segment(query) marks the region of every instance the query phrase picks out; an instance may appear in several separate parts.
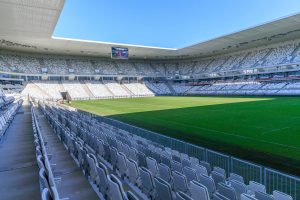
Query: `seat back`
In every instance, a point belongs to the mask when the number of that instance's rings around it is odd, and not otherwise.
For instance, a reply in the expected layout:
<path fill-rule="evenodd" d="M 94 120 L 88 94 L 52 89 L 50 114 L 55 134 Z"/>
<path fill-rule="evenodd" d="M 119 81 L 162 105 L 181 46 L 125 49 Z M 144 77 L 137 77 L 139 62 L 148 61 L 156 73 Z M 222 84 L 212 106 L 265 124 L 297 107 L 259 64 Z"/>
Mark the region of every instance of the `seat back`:
<path fill-rule="evenodd" d="M 241 194 L 241 200 L 259 200 L 254 197 L 248 194 L 244 193 L 245 194 Z"/>
<path fill-rule="evenodd" d="M 96 167 L 100 182 L 99 184 L 99 188 L 100 190 L 103 195 L 107 195 L 108 193 L 108 189 L 109 187 L 107 178 L 108 174 L 108 170 L 106 166 L 103 163 L 99 162 L 100 163 L 96 163 Z"/>
<path fill-rule="evenodd" d="M 213 167 L 213 171 L 215 171 L 221 174 L 226 178 L 226 173 L 225 169 L 218 167 L 214 166 L 216 167 Z"/>
<path fill-rule="evenodd" d="M 147 167 L 149 170 L 150 171 L 151 171 L 153 175 L 156 175 L 158 173 L 157 162 L 154 158 L 150 157 L 146 157 Z"/>
<path fill-rule="evenodd" d="M 97 151 L 96 149 L 97 154 L 101 156 L 102 157 L 104 157 L 105 156 L 104 143 L 102 140 L 98 139 L 97 140 Z"/>
<path fill-rule="evenodd" d="M 157 193 L 157 199 L 160 200 L 173 200 L 172 192 L 170 184 L 163 180 L 163 179 L 156 177 L 155 180 L 156 189 Z"/>
<path fill-rule="evenodd" d="M 118 200 L 126 200 L 126 198 L 125 198 L 123 189 L 122 184 L 120 181 L 115 175 L 111 174 L 107 176 L 109 187 L 109 194 L 111 199 Z"/>
<path fill-rule="evenodd" d="M 194 165 L 193 167 L 196 171 L 197 178 L 199 181 L 199 177 L 202 173 L 203 174 L 207 176 L 208 174 L 207 169 L 203 166 L 199 164 Z"/>
<path fill-rule="evenodd" d="M 137 152 L 138 163 L 140 167 L 147 167 L 146 156 L 145 154 L 141 152 Z"/>
<path fill-rule="evenodd" d="M 154 189 L 154 183 L 152 174 L 149 170 L 144 167 L 143 167 L 139 168 L 139 169 L 141 181 L 141 187 L 142 191 L 148 196 L 152 196 L 151 195 Z"/>
<path fill-rule="evenodd" d="M 131 147 L 129 150 L 129 158 L 137 162 L 138 162 L 137 154 L 137 150 L 136 149 Z"/>
<path fill-rule="evenodd" d="M 198 164 L 199 164 L 199 159 L 194 157 L 190 157 L 190 159 L 192 166 L 194 166 Z"/>
<path fill-rule="evenodd" d="M 274 200 L 274 197 L 271 195 L 257 191 L 255 193 L 255 198 L 259 200 Z"/>
<path fill-rule="evenodd" d="M 248 193 L 252 195 L 254 195 L 256 191 L 263 192 L 261 193 L 266 193 L 266 187 L 263 185 L 254 181 L 249 181 L 249 185 L 247 187 Z"/>
<path fill-rule="evenodd" d="M 200 177 L 199 182 L 202 184 L 207 188 L 209 193 L 209 194 L 211 198 L 216 189 L 214 181 L 211 177 L 201 174 L 199 177 L 199 179 Z"/>
<path fill-rule="evenodd" d="M 52 198 L 48 189 L 49 188 L 44 188 L 42 191 L 42 200 L 53 200 L 53 198 Z"/>
<path fill-rule="evenodd" d="M 120 152 L 118 152 L 117 155 L 117 168 L 119 171 L 121 175 L 121 176 L 125 176 L 127 170 L 127 166 L 126 157 L 124 153 Z"/>
<path fill-rule="evenodd" d="M 116 148 L 111 146 L 110 149 L 110 161 L 111 165 L 115 168 L 117 167 L 117 149 Z"/>
<path fill-rule="evenodd" d="M 213 171 L 212 170 L 211 175 L 216 185 L 219 183 L 225 183 L 226 181 L 226 179 L 224 175 L 219 173 L 215 171 Z"/>
<path fill-rule="evenodd" d="M 230 173 L 230 176 L 228 178 L 229 181 L 234 180 L 238 181 L 242 183 L 244 183 L 244 178 L 243 177 L 239 175 L 234 173 Z"/>
<path fill-rule="evenodd" d="M 172 179 L 171 178 L 171 172 L 170 168 L 166 165 L 162 163 L 159 163 L 158 166 L 159 177 L 166 181 L 166 182 L 170 183 Z"/>
<path fill-rule="evenodd" d="M 173 186 L 175 191 L 179 191 L 186 192 L 188 189 L 187 181 L 186 176 L 180 173 L 181 172 L 174 171 L 172 172 L 173 178 Z"/>
<path fill-rule="evenodd" d="M 200 161 L 200 163 L 199 164 L 205 167 L 207 171 L 208 174 L 212 173 L 211 172 L 211 167 L 209 163 L 204 161 Z"/>
<path fill-rule="evenodd" d="M 94 155 L 90 154 L 87 154 L 87 158 L 89 165 L 89 169 L 90 169 L 89 173 L 91 177 L 91 178 L 93 181 L 97 181 L 98 174 L 97 171 L 95 163 L 97 162 L 97 160 Z"/>
<path fill-rule="evenodd" d="M 48 176 L 45 171 L 44 168 L 41 168 L 39 171 L 39 181 L 41 185 L 42 190 L 43 189 L 46 188 L 50 189 L 50 186 L 48 180 Z"/>
<path fill-rule="evenodd" d="M 235 189 L 236 195 L 237 200 L 240 200 L 241 198 L 241 194 L 246 193 L 247 193 L 247 186 L 245 184 L 235 180 L 231 180 L 230 183 L 231 183 L 231 187 L 233 187 Z"/>
<path fill-rule="evenodd" d="M 293 198 L 291 196 L 276 190 L 274 191 L 273 192 L 273 196 L 275 200 L 293 200 Z"/>
<path fill-rule="evenodd" d="M 236 200 L 236 194 L 234 188 L 231 187 L 226 185 L 227 184 L 221 183 L 219 183 L 218 186 L 218 192 L 222 195 L 226 197 L 231 200 Z"/>
<path fill-rule="evenodd" d="M 176 171 L 182 173 L 182 170 L 183 168 L 181 163 L 175 160 L 173 160 L 171 161 L 172 171 Z"/>
<path fill-rule="evenodd" d="M 232 200 L 228 198 L 217 192 L 213 194 L 213 200 Z"/>
<path fill-rule="evenodd" d="M 183 169 L 183 173 L 186 177 L 188 182 L 192 181 L 193 180 L 198 180 L 196 174 L 196 170 L 190 167 L 185 166 Z"/>
<path fill-rule="evenodd" d="M 183 158 L 181 161 L 183 167 L 191 167 L 191 161 L 187 158 Z"/>
<path fill-rule="evenodd" d="M 191 194 L 191 197 L 195 200 L 210 200 L 210 198 L 208 190 L 205 186 L 200 183 L 196 181 L 192 181 L 190 182 L 190 186 L 189 190 Z"/>
<path fill-rule="evenodd" d="M 130 191 L 127 191 L 126 194 L 127 200 L 139 200 L 139 198 L 134 194 Z"/>
<path fill-rule="evenodd" d="M 173 167 L 171 165 L 171 159 L 164 155 L 162 156 L 161 157 L 161 163 L 162 163 L 169 167 L 169 168 Z"/>
<path fill-rule="evenodd" d="M 127 176 L 129 179 L 133 184 L 137 184 L 137 181 L 139 177 L 139 173 L 138 166 L 136 162 L 137 161 L 135 161 L 131 159 L 126 159 L 127 165 Z"/>
<path fill-rule="evenodd" d="M 176 195 L 177 199 L 176 197 L 176 200 L 195 200 L 193 198 L 182 192 L 177 192 Z"/>

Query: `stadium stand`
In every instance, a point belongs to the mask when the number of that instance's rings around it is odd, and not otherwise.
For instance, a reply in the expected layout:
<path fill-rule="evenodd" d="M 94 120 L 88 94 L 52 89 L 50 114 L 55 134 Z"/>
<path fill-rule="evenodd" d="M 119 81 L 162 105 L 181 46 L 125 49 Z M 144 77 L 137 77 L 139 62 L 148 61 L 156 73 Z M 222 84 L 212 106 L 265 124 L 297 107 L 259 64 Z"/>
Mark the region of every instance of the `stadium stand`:
<path fill-rule="evenodd" d="M 276 44 L 265 47 L 255 48 L 236 53 L 227 54 L 212 58 L 207 58 L 190 62 L 175 62 L 152 63 L 109 61 L 93 58 L 65 56 L 36 55 L 23 53 L 18 53 L 6 51 L 1 51 L 0 56 L 0 64 L 5 68 L 1 69 L 7 72 L 17 72 L 31 74 L 42 74 L 42 68 L 47 68 L 47 74 L 58 74 L 62 75 L 73 74 L 79 74 L 92 75 L 96 73 L 103 75 L 116 75 L 121 74 L 133 76 L 145 75 L 148 76 L 174 76 L 177 74 L 184 75 L 199 74 L 215 72 L 221 72 L 233 70 L 260 68 L 276 66 L 277 65 L 299 63 L 299 41 L 291 41 L 289 42 Z"/>
<path fill-rule="evenodd" d="M 156 199 L 216 199 L 216 197 L 231 199 L 237 199 L 254 198 L 262 194 L 278 200 L 288 199 L 292 199 L 289 195 L 276 191 L 271 194 L 266 194 L 266 186 L 250 180 L 249 185 L 245 185 L 243 177 L 232 173 L 228 175 L 224 169 L 216 166 L 210 166 L 207 162 L 200 161 L 196 158 L 157 144 L 151 141 L 112 126 L 102 122 L 101 123 L 87 115 L 75 111 L 71 108 L 50 102 L 46 103 L 39 102 L 38 106 L 33 108 L 33 118 L 36 125 L 34 125 L 36 144 L 41 145 L 45 142 L 36 142 L 47 138 L 50 143 L 56 141 L 57 145 L 61 142 L 65 145 L 76 162 L 89 181 L 100 191 L 102 197 L 112 197 L 112 199 L 145 199 L 149 198 Z M 44 155 L 44 163 L 40 165 L 47 170 L 47 154 L 43 153 L 45 147 L 39 146 L 39 150 L 38 161 Z M 42 188 L 43 194 L 52 195 L 56 193 L 54 187 L 49 187 L 45 184 L 47 187 Z M 49 125 L 45 128 L 39 130 L 37 124 L 44 128 L 47 125 L 46 118 L 55 132 L 53 134 Z M 52 157 L 66 155 L 62 153 L 57 156 L 57 151 L 53 151 Z M 46 175 L 44 171 L 40 169 L 40 175 Z M 68 153 L 63 148 L 60 152 Z M 48 180 L 43 177 L 42 181 Z M 60 183 L 60 187 L 65 184 Z M 201 166 L 203 170 L 199 170 Z"/>
<path fill-rule="evenodd" d="M 50 3 L 54 6 L 50 10 L 47 1 L 36 1 L 37 6 L 28 6 L 26 1 L 10 3 L 4 2 L 7 7 L 15 5 L 20 6 L 20 14 L 6 18 L 16 20 L 16 23 L 7 22 L 1 25 L 15 31 L 12 35 L 0 29 L 0 71 L 0 199 L 41 199 L 45 200 L 86 199 L 133 200 L 142 199 L 167 200 L 187 199 L 192 200 L 228 200 L 296 200 L 300 198 L 299 187 L 300 179 L 292 175 L 277 172 L 266 177 L 273 169 L 236 158 L 241 164 L 236 166 L 241 170 L 235 173 L 231 168 L 235 167 L 231 156 L 216 152 L 214 155 L 222 155 L 229 158 L 226 163 L 218 156 L 215 163 L 209 161 L 208 149 L 191 144 L 169 137 L 165 137 L 138 127 L 123 128 L 128 124 L 111 119 L 116 123 L 109 123 L 99 116 L 94 118 L 91 114 L 76 110 L 64 104 L 64 101 L 145 97 L 150 97 L 163 95 L 218 96 L 232 95 L 243 96 L 300 96 L 300 61 L 299 14 L 294 16 L 264 25 L 227 37 L 227 36 L 203 43 L 198 46 L 174 50 L 134 45 L 128 47 L 132 53 L 129 60 L 110 59 L 108 51 L 112 44 L 49 38 L 51 30 L 35 32 L 39 27 L 33 11 L 45 17 L 43 28 L 52 27 L 57 22 L 50 19 L 53 11 L 58 14 L 62 10 L 54 5 L 63 6 L 64 2 L 59 0 Z M 24 27 L 14 27 L 13 25 L 24 23 L 17 20 L 24 14 L 25 18 Z M 18 31 L 28 26 L 33 31 L 30 37 L 26 36 L 30 31 Z M 200 148 L 205 150 L 205 156 L 201 157 L 198 152 Z M 242 174 L 243 170 L 252 175 L 250 178 Z M 155 139 L 148 139 L 150 133 L 155 135 Z M 259 168 L 259 175 L 254 173 L 255 169 Z M 34 41 L 36 34 L 40 40 Z M 31 9 L 21 9 L 25 6 Z M 141 132 L 134 132 L 137 128 Z M 44 13 L 49 10 L 49 14 Z"/>

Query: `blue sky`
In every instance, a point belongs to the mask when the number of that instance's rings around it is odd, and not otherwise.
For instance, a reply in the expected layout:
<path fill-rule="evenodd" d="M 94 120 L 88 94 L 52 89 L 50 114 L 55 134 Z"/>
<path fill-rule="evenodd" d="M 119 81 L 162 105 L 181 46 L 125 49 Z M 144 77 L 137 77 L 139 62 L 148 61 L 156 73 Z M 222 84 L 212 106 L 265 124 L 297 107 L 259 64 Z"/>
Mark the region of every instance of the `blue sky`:
<path fill-rule="evenodd" d="M 299 0 L 193 0 L 66 0 L 64 8 L 54 32 L 53 36 L 80 39 L 129 44 L 174 48 L 180 48 L 211 39 L 276 19 L 300 12 L 300 5 Z"/>

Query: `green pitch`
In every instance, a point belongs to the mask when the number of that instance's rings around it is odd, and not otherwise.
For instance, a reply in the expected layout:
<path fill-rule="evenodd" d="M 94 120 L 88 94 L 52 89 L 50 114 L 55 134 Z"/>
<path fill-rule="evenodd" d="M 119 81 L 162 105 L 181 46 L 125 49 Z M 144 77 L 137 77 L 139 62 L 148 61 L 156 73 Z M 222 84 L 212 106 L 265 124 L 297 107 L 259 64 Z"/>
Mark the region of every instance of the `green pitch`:
<path fill-rule="evenodd" d="M 300 98 L 292 97 L 248 97 L 154 97 L 150 98 L 125 99 L 109 100 L 83 101 L 75 101 L 70 104 L 80 109 L 97 114 L 110 117 L 132 124 L 195 144 L 223 152 L 257 162 L 293 173 L 300 174 Z"/>

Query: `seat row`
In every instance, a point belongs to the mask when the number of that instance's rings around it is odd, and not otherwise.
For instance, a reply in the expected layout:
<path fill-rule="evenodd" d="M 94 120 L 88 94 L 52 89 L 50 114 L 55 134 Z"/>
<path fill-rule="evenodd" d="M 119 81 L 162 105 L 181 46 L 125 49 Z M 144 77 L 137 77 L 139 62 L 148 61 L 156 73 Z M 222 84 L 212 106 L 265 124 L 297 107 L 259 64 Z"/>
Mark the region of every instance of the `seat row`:
<path fill-rule="evenodd" d="M 20 105 L 22 104 L 23 100 L 19 100 L 14 103 L 10 104 L 5 110 L 0 112 L 0 139 L 4 134 L 9 125 L 16 114 L 18 109 L 19 109 Z"/>
<path fill-rule="evenodd" d="M 59 178 L 55 178 L 53 174 L 52 168 L 56 166 L 51 166 L 50 161 L 52 157 L 52 155 L 47 153 L 48 148 L 52 148 L 47 146 L 47 142 L 44 137 L 43 134 L 40 129 L 38 124 L 38 120 L 35 111 L 35 106 L 31 106 L 32 118 L 32 125 L 34 133 L 34 141 L 36 152 L 36 156 L 37 162 L 39 169 L 39 176 L 40 188 L 42 200 L 62 200 L 64 199 L 60 198 L 57 190 L 56 184 L 59 180 Z"/>
<path fill-rule="evenodd" d="M 87 116 L 83 116 L 77 113 L 71 112 L 59 108 L 47 106 L 48 110 L 53 113 L 51 119 L 57 119 L 62 124 L 67 127 L 72 134 L 81 139 L 82 143 L 89 147 L 86 149 L 94 149 L 94 151 L 89 157 L 102 158 L 109 163 L 122 179 L 127 179 L 151 199 L 199 199 L 199 195 L 206 199 L 245 199 L 249 197 L 254 198 L 260 193 L 267 195 L 265 186 L 253 181 L 249 181 L 249 185 L 245 185 L 243 177 L 231 173 L 228 178 L 224 169 L 217 167 L 210 168 L 210 164 L 189 156 L 167 148 L 162 149 L 145 143 L 145 139 L 135 136 L 104 124 L 100 124 L 95 122 Z M 274 190 L 273 195 L 275 199 L 291 199 L 291 197 Z M 281 198 L 277 198 L 278 194 L 282 194 Z M 94 175 L 98 173 L 94 169 Z M 70 147 L 72 142 L 68 141 Z M 93 160 L 97 163 L 97 160 Z"/>
<path fill-rule="evenodd" d="M 111 165 L 107 165 L 103 159 L 99 159 L 96 155 L 96 150 L 86 144 L 82 138 L 78 137 L 70 132 L 69 130 L 57 121 L 53 120 L 54 119 L 52 115 L 46 111 L 46 117 L 62 142 L 66 145 L 70 154 L 74 156 L 76 160 L 78 165 L 82 170 L 84 174 L 88 177 L 91 182 L 96 185 L 101 193 L 102 197 L 106 199 L 116 200 L 120 199 L 131 200 L 137 200 L 139 199 L 134 192 L 129 190 L 126 192 L 123 186 L 124 185 L 118 176 L 118 175 L 113 172 Z"/>

